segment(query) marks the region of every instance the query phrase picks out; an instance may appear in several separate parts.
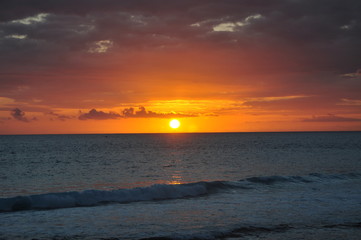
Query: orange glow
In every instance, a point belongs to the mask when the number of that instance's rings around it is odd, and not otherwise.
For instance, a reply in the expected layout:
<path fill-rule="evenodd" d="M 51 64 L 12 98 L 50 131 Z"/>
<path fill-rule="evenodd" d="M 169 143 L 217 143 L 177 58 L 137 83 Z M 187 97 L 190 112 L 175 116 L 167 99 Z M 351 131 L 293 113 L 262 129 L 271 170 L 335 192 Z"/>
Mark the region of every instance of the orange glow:
<path fill-rule="evenodd" d="M 17 134 L 120 133 L 228 132 L 323 131 L 350 131 L 361 130 L 361 114 L 358 109 L 361 104 L 357 97 L 332 100 L 328 97 L 320 97 L 312 93 L 304 92 L 296 93 L 287 91 L 287 87 L 294 88 L 279 80 L 283 78 L 308 79 L 313 77 L 306 74 L 286 74 L 282 75 L 270 74 L 266 76 L 242 74 L 242 78 L 235 73 L 230 74 L 225 65 L 220 65 L 217 72 L 207 72 L 202 64 L 211 59 L 214 66 L 217 61 L 211 56 L 203 61 L 199 60 L 196 65 L 191 66 L 183 59 L 192 59 L 196 56 L 187 55 L 171 61 L 164 56 L 144 53 L 138 65 L 136 69 L 124 77 L 128 79 L 123 85 L 119 84 L 119 73 L 112 69 L 105 72 L 100 73 L 78 88 L 79 92 L 75 92 L 67 98 L 60 96 L 54 96 L 49 91 L 48 102 L 44 101 L 38 96 L 23 106 L 15 104 L 15 99 L 8 97 L 0 97 L 0 105 L 4 110 L 0 112 L 0 134 Z M 107 114 L 112 113 L 116 118 L 80 120 L 79 115 L 90 112 L 91 108 Z M 133 108 L 136 113 L 142 105 L 150 115 L 124 116 L 123 110 Z M 99 84 L 106 82 L 107 89 L 96 95 L 88 95 L 86 91 L 93 91 Z M 154 65 L 146 64 L 153 56 L 155 60 L 154 64 L 159 65 L 166 63 L 170 66 L 157 71 L 152 70 Z M 20 108 L 26 114 L 17 118 L 11 115 L 11 110 L 16 107 Z M 175 118 L 182 123 L 177 129 L 169 125 L 169 121 Z M 52 77 L 55 82 L 61 82 L 58 75 Z M 60 107 L 48 107 L 56 101 Z M 178 63 L 182 63 L 184 68 L 177 69 Z M 118 101 L 118 93 L 123 99 Z M 87 96 L 84 100 L 78 96 Z M 78 82 L 74 76 L 73 83 Z M 20 91 L 30 91 L 25 88 Z M 176 69 L 173 73 L 170 69 Z M 79 103 L 81 107 L 74 104 Z"/>

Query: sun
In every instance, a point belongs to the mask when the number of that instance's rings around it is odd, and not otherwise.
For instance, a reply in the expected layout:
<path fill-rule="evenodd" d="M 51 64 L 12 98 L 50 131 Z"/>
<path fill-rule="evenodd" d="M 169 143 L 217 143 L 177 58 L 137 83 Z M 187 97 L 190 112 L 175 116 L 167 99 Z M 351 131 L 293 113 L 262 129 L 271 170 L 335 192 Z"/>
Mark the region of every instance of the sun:
<path fill-rule="evenodd" d="M 176 119 L 172 119 L 169 123 L 169 126 L 174 129 L 175 129 L 179 128 L 180 124 L 180 121 Z"/>

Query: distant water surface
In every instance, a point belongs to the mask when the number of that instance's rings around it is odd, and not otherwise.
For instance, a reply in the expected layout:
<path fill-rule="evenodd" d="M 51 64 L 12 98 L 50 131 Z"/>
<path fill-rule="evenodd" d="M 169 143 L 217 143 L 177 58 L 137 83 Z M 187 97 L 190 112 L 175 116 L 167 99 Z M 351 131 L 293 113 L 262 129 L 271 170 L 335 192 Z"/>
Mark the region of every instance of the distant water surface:
<path fill-rule="evenodd" d="M 319 133 L 243 133 L 155 134 L 85 135 L 54 135 L 0 136 L 0 239 L 111 239 L 137 239 L 155 237 L 164 237 L 170 239 L 225 239 L 236 238 L 259 239 L 361 239 L 361 132 L 323 132 Z"/>

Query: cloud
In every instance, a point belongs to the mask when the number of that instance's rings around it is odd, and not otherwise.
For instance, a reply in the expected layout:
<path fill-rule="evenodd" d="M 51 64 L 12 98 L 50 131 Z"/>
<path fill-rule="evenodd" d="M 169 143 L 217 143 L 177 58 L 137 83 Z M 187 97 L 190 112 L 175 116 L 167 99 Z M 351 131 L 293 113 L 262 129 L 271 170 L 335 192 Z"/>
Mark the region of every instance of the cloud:
<path fill-rule="evenodd" d="M 355 72 L 351 73 L 346 73 L 341 75 L 342 77 L 347 78 L 361 78 L 361 69 L 359 69 Z"/>
<path fill-rule="evenodd" d="M 292 67 L 291 71 L 301 68 L 344 72 L 358 66 L 360 57 L 359 48 L 361 18 L 359 13 L 361 9 L 358 0 L 340 1 L 336 0 L 320 1 L 295 1 L 291 0 L 271 1 L 255 1 L 211 0 L 205 1 L 175 0 L 171 1 L 165 0 L 130 0 L 118 1 L 114 0 L 92 1 L 78 0 L 76 4 L 71 1 L 37 0 L 14 0 L 0 5 L 0 15 L 2 20 L 0 31 L 7 36 L 28 36 L 20 42 L 14 37 L 0 43 L 5 51 L 23 59 L 27 57 L 19 53 L 38 49 L 39 61 L 46 56 L 54 56 L 55 53 L 66 58 L 71 54 L 83 52 L 100 53 L 108 51 L 110 47 L 117 45 L 120 49 L 153 49 L 170 46 L 183 46 L 187 48 L 190 44 L 209 45 L 218 48 L 237 47 L 245 58 L 257 66 L 265 66 L 276 68 L 282 67 L 284 71 Z M 269 61 L 270 54 L 276 61 Z M 54 53 L 48 53 L 50 48 Z M 329 7 L 325 8 L 326 3 Z"/>
<path fill-rule="evenodd" d="M 108 112 L 108 113 L 101 111 L 97 111 L 96 109 L 92 109 L 87 113 L 81 113 L 81 115 L 77 118 L 80 120 L 91 120 L 89 119 L 97 120 L 101 120 L 116 119 L 122 117 L 121 115 L 113 112 Z"/>
<path fill-rule="evenodd" d="M 5 38 L 10 38 L 19 39 L 23 39 L 27 37 L 27 35 L 12 34 L 12 35 L 5 36 Z"/>
<path fill-rule="evenodd" d="M 323 116 L 313 116 L 312 118 L 304 119 L 302 120 L 305 122 L 361 122 L 361 119 L 355 118 L 349 118 L 338 116 L 331 114 Z"/>
<path fill-rule="evenodd" d="M 313 101 L 312 96 L 302 95 L 292 95 L 288 96 L 284 96 L 262 97 L 253 97 L 244 99 L 244 102 L 240 104 L 243 107 L 254 108 L 258 108 L 272 110 L 270 109 L 276 110 L 276 109 L 280 110 L 291 109 L 295 107 L 295 106 L 300 107 L 306 107 L 304 106 L 312 107 L 308 104 Z"/>
<path fill-rule="evenodd" d="M 18 108 L 16 108 L 12 110 L 11 113 L 10 113 L 13 118 L 19 121 L 26 122 L 30 122 L 30 120 L 28 120 L 25 116 L 25 112 L 24 112 Z"/>
<path fill-rule="evenodd" d="M 80 120 L 87 120 L 89 119 L 100 120 L 116 119 L 123 118 L 176 118 L 193 117 L 197 117 L 197 115 L 191 114 L 176 113 L 172 112 L 168 113 L 160 113 L 151 111 L 147 111 L 144 106 L 140 106 L 138 111 L 133 108 L 134 107 L 126 108 L 122 111 L 122 115 L 115 112 L 108 112 L 99 111 L 95 109 L 91 109 L 88 113 L 81 113 L 81 115 L 77 118 Z"/>
<path fill-rule="evenodd" d="M 280 63 L 285 71 L 293 62 L 293 70 L 298 67 L 319 70 L 320 67 L 343 72 L 358 63 L 360 55 L 357 50 L 360 37 L 360 5 L 357 0 L 341 1 L 332 0 L 326 1 L 295 1 L 291 0 L 271 1 L 257 1 L 209 0 L 205 1 L 175 0 L 171 1 L 163 0 L 130 0 L 118 1 L 114 0 L 90 1 L 79 0 L 75 3 L 68 0 L 61 1 L 47 0 L 15 0 L 0 4 L 0 32 L 7 36 L 14 36 L 1 43 L 3 50 L 15 57 L 22 59 L 35 56 L 24 56 L 23 51 L 38 51 L 36 60 L 40 61 L 46 57 L 56 55 L 63 57 L 58 59 L 60 63 L 71 54 L 84 52 L 99 53 L 105 52 L 115 45 L 121 49 L 153 49 L 169 46 L 179 46 L 190 47 L 189 43 L 202 45 L 206 44 L 215 47 L 237 47 L 247 60 L 258 66 L 279 67 Z M 271 56 L 279 61 L 265 61 L 273 49 L 279 56 Z M 293 59 L 289 63 L 284 59 Z M 326 3 L 329 7 L 325 8 Z"/>
<path fill-rule="evenodd" d="M 6 105 L 13 104 L 14 103 L 14 99 L 9 98 L 5 97 L 0 97 L 0 104 L 2 105 Z"/>
<path fill-rule="evenodd" d="M 251 15 L 245 18 L 244 20 L 235 22 L 228 22 L 220 23 L 217 25 L 213 27 L 213 31 L 220 32 L 224 31 L 227 32 L 234 32 L 239 27 L 243 27 L 249 25 L 254 20 L 261 19 L 263 18 L 261 14 L 253 14 L 255 15 Z"/>
<path fill-rule="evenodd" d="M 285 101 L 294 99 L 305 98 L 309 97 L 311 96 L 297 95 L 293 96 L 284 96 L 266 97 L 252 98 L 246 101 L 247 102 L 264 102 L 281 101 Z"/>
<path fill-rule="evenodd" d="M 125 118 L 173 118 L 192 117 L 196 117 L 196 115 L 188 114 L 176 113 L 170 112 L 172 113 L 159 113 L 151 111 L 147 111 L 144 106 L 140 106 L 139 109 L 139 111 L 137 111 L 133 108 L 128 108 L 124 109 L 122 113 Z"/>
<path fill-rule="evenodd" d="M 343 98 L 345 99 L 341 99 L 341 103 L 338 103 L 338 105 L 354 106 L 361 106 L 361 99 L 349 99 Z"/>
<path fill-rule="evenodd" d="M 75 116 L 73 116 L 58 114 L 53 112 L 50 112 L 46 113 L 46 114 L 51 116 L 58 120 L 63 121 L 69 120 L 75 118 Z M 50 119 L 53 120 L 53 118 Z"/>
<path fill-rule="evenodd" d="M 39 13 L 39 14 L 21 19 L 19 19 L 11 21 L 11 23 L 18 23 L 27 25 L 34 24 L 44 22 L 46 21 L 46 17 L 50 14 L 43 13 Z"/>
<path fill-rule="evenodd" d="M 93 53 L 105 53 L 113 46 L 113 42 L 109 40 L 101 40 L 94 43 L 93 44 L 88 51 L 88 52 Z"/>

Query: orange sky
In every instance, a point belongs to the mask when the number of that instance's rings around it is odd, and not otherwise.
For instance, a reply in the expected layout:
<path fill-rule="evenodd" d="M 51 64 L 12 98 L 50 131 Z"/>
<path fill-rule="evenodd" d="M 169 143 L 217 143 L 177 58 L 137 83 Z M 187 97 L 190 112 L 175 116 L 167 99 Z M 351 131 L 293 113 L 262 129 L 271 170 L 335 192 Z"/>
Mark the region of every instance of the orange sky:
<path fill-rule="evenodd" d="M 360 33 L 361 19 L 356 1 L 335 4 L 329 8 L 323 8 L 320 2 L 308 3 L 301 1 L 269 1 L 259 4 L 243 1 L 156 1 L 113 1 L 107 0 L 84 5 L 81 0 L 76 3 L 47 5 L 45 1 L 40 1 L 36 7 L 29 1 L 20 8 L 17 1 L 0 8 L 0 107 L 0 134 L 127 133 L 181 132 L 342 131 L 361 131 L 361 62 Z M 182 123 L 179 129 L 173 130 L 167 125 L 171 118 L 178 118 Z"/>

